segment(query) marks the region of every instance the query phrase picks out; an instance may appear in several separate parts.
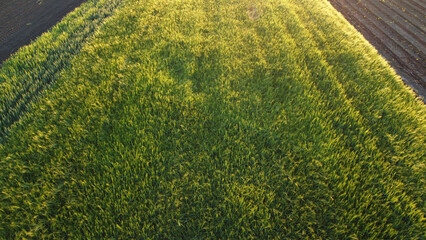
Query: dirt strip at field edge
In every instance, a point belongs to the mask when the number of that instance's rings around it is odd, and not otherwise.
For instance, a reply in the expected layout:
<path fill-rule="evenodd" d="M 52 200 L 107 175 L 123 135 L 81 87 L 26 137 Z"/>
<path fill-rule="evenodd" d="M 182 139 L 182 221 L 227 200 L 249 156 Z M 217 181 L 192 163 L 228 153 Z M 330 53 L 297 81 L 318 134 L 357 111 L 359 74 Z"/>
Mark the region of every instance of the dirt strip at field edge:
<path fill-rule="evenodd" d="M 357 30 L 361 32 L 364 36 L 390 64 L 402 78 L 406 84 L 412 88 L 426 103 L 426 33 L 425 35 L 426 23 L 425 15 L 426 9 L 426 0 L 407 0 L 403 1 L 395 0 L 328 0 Z"/>

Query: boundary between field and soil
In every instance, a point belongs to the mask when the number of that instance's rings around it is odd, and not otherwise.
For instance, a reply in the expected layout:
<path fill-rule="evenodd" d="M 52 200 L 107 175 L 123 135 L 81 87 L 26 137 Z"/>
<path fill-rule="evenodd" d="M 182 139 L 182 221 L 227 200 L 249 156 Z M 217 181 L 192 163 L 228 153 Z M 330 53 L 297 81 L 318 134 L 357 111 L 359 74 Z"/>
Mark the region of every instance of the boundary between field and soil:
<path fill-rule="evenodd" d="M 13 1 L 7 0 L 0 0 L 0 67 L 2 63 L 21 47 L 30 43 L 30 42 L 55 25 L 67 14 L 87 0 L 63 0 L 59 1 L 55 0 L 17 0 Z"/>
<path fill-rule="evenodd" d="M 425 10 L 425 6 L 413 1 L 402 2 L 393 0 L 383 1 L 329 0 L 332 5 L 359 31 L 388 61 L 405 82 L 409 86 L 426 102 L 426 67 L 425 63 L 426 49 L 425 21 L 421 12 Z M 63 0 L 59 2 L 55 0 L 32 1 L 28 0 L 20 0 L 11 2 L 6 0 L 0 0 L 0 20 L 1 24 L 0 29 L 0 69 L 3 62 L 21 47 L 29 43 L 56 24 L 68 13 L 87 0 Z"/>
<path fill-rule="evenodd" d="M 103 23 L 105 19 L 111 16 L 121 1 L 119 0 L 88 0 L 65 17 L 56 25 L 39 37 L 31 44 L 23 47 L 9 58 L 3 62 L 0 71 L 0 143 L 1 143 L 12 125 L 26 115 L 32 104 L 36 102 L 43 92 L 51 86 L 59 77 L 62 71 L 67 68 L 71 61 L 79 52 L 83 46 Z M 97 8 L 97 12 L 92 10 Z"/>
<path fill-rule="evenodd" d="M 400 1 L 394 0 L 379 1 L 379 0 L 366 1 L 352 0 L 329 0 L 330 3 L 368 40 L 389 63 L 401 77 L 404 82 L 414 90 L 414 92 L 426 102 L 426 35 L 425 31 L 426 27 L 426 21 L 423 14 L 426 10 L 426 1 L 422 0 L 417 1 L 413 0 Z"/>

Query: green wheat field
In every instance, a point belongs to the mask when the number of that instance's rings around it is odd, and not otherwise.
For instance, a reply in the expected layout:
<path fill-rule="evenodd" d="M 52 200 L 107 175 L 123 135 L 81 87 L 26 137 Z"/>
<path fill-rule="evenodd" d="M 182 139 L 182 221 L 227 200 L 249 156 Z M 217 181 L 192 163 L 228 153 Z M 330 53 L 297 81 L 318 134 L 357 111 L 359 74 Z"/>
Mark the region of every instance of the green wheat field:
<path fill-rule="evenodd" d="M 371 45 L 325 0 L 89 0 L 32 43 L 22 48 L 2 65 L 0 76 L 0 239 L 426 239 L 426 106 L 402 81 Z"/>

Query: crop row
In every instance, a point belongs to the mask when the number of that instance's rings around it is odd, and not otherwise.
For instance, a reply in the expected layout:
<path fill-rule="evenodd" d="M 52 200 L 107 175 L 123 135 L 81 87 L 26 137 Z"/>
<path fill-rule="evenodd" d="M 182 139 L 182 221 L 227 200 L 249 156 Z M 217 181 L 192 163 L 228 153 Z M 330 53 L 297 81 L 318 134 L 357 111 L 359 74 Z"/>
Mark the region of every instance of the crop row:
<path fill-rule="evenodd" d="M 119 0 L 94 0 L 88 2 L 66 17 L 56 26 L 40 37 L 32 44 L 23 48 L 4 63 L 0 72 L 0 142 L 7 132 L 10 126 L 26 114 L 32 103 L 35 103 L 41 93 L 59 78 L 60 74 L 64 68 L 67 68 L 71 60 L 80 50 L 84 43 L 88 40 L 104 21 L 107 17 L 111 15 L 120 2 Z"/>

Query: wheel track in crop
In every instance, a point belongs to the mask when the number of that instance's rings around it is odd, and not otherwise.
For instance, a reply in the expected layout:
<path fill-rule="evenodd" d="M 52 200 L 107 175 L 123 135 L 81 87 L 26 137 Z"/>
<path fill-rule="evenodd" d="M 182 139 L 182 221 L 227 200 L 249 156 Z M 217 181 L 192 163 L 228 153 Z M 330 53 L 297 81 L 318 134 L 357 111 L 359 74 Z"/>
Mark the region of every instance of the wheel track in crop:
<path fill-rule="evenodd" d="M 384 2 L 376 0 L 370 1 L 340 0 L 329 0 L 332 5 L 345 16 L 347 20 L 353 24 L 365 37 L 390 63 L 407 84 L 415 90 L 419 96 L 426 97 L 426 43 L 424 14 L 421 13 L 425 8 L 426 2 L 422 0 L 399 1 L 391 0 Z"/>

